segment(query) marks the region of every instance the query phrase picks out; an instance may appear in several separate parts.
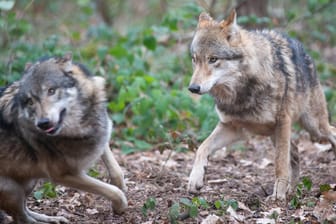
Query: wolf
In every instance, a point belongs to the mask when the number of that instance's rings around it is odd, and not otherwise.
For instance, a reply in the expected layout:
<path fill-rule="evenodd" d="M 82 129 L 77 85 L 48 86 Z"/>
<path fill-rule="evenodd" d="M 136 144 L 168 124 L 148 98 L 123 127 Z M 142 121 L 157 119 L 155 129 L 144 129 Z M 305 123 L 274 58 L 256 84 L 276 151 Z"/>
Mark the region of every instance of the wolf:
<path fill-rule="evenodd" d="M 101 77 L 93 76 L 84 65 L 73 62 L 71 52 L 61 57 L 54 57 L 44 58 L 32 64 L 27 64 L 21 79 L 0 90 L 0 208 L 13 217 L 15 223 L 19 224 L 36 223 L 68 223 L 67 218 L 39 214 L 28 209 L 26 205 L 26 198 L 32 191 L 37 181 L 42 178 L 47 178 L 55 183 L 104 196 L 112 202 L 114 212 L 121 214 L 127 207 L 127 200 L 124 192 L 126 188 L 123 173 L 112 153 L 109 144 L 112 126 L 106 107 L 105 79 Z M 87 175 L 86 171 L 100 156 L 106 165 L 112 184 L 103 182 Z"/>
<path fill-rule="evenodd" d="M 208 156 L 215 151 L 244 138 L 251 134 L 270 136 L 275 147 L 275 182 L 271 199 L 284 200 L 296 184 L 299 174 L 299 160 L 298 150 L 295 144 L 291 139 L 291 128 L 293 123 L 298 122 L 304 129 L 308 131 L 313 141 L 330 142 L 335 153 L 336 139 L 329 123 L 326 101 L 316 71 L 312 58 L 305 51 L 300 42 L 274 30 L 250 31 L 241 27 L 237 23 L 237 16 L 235 10 L 232 10 L 229 16 L 222 21 L 218 22 L 204 12 L 200 14 L 197 28 L 192 40 L 190 49 L 193 68 L 193 72 L 188 90 L 196 94 L 210 94 L 214 99 L 219 121 L 215 129 L 197 149 L 195 161 L 188 181 L 188 191 L 196 194 L 204 184 L 203 180 Z"/>

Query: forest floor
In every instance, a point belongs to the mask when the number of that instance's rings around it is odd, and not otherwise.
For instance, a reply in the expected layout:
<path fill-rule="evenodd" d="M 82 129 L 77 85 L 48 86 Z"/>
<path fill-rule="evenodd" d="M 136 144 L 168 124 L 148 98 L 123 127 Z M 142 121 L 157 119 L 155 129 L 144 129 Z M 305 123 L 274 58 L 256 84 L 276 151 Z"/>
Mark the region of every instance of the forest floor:
<path fill-rule="evenodd" d="M 206 173 L 206 181 L 197 198 L 205 199 L 209 207 L 199 206 L 197 217 L 190 217 L 187 212 L 183 212 L 175 219 L 169 213 L 173 204 L 177 203 L 184 209 L 189 208 L 182 202 L 195 197 L 186 191 L 189 174 L 191 170 L 195 154 L 194 152 L 182 153 L 167 150 L 162 153 L 155 151 L 136 153 L 127 155 L 121 154 L 119 150 L 113 150 L 125 173 L 126 183 L 128 187 L 127 195 L 129 206 L 124 215 L 113 214 L 111 202 L 100 196 L 78 191 L 60 186 L 56 188 L 58 192 L 57 198 L 36 200 L 31 197 L 28 200 L 28 206 L 35 211 L 51 215 L 61 215 L 69 219 L 71 223 L 101 223 L 133 223 L 137 224 L 144 223 L 148 224 L 161 223 L 200 223 L 212 224 L 217 223 L 336 223 L 336 160 L 334 154 L 330 151 L 324 151 L 322 147 L 318 147 L 310 142 L 306 134 L 297 134 L 301 171 L 300 176 L 312 181 L 312 187 L 309 191 L 303 187 L 302 195 L 297 194 L 296 208 L 290 205 L 291 196 L 287 202 L 275 202 L 266 198 L 272 194 L 274 179 L 273 147 L 270 140 L 261 137 L 255 138 L 241 145 L 244 150 L 220 150 L 210 157 Z M 96 168 L 101 174 L 98 178 L 107 181 L 105 169 L 99 161 Z M 235 206 L 217 208 L 215 201 L 229 202 L 235 202 Z M 143 213 L 144 203 L 150 198 L 154 203 L 146 209 L 146 217 Z M 332 186 L 330 190 L 321 195 L 320 186 L 326 184 Z M 10 217 L 5 217 L 5 223 L 10 223 Z"/>

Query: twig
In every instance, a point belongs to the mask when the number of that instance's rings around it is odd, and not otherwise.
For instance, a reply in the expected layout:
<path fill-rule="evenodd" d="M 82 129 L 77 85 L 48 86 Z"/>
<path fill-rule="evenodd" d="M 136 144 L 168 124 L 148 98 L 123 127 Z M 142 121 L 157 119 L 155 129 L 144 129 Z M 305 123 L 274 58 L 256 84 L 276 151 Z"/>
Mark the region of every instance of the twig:
<path fill-rule="evenodd" d="M 162 165 L 158 174 L 158 178 L 159 177 L 161 176 L 164 169 L 168 161 L 171 157 L 173 152 L 173 148 L 172 148 L 171 149 L 167 157 Z M 173 146 L 170 144 L 171 147 Z"/>
<path fill-rule="evenodd" d="M 32 0 L 28 3 L 27 4 L 20 15 L 21 16 L 18 16 L 19 21 L 21 19 L 22 19 L 25 13 L 28 9 L 33 3 L 35 0 Z"/>

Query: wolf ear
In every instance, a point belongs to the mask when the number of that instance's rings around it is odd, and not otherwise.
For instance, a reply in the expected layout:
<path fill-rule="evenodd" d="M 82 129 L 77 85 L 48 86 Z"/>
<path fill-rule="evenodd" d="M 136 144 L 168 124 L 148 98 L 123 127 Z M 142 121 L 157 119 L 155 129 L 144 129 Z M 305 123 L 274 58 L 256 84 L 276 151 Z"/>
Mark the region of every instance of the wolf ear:
<path fill-rule="evenodd" d="M 64 54 L 62 58 L 61 59 L 62 65 L 63 63 L 63 68 L 65 72 L 71 72 L 72 70 L 72 54 L 73 53 L 69 52 L 65 54 Z"/>
<path fill-rule="evenodd" d="M 28 61 L 25 65 L 24 71 L 26 71 L 32 67 L 33 63 L 29 62 Z"/>
<path fill-rule="evenodd" d="M 62 58 L 64 61 L 72 61 L 72 52 L 68 52 L 64 54 Z"/>
<path fill-rule="evenodd" d="M 229 16 L 228 15 L 227 19 L 220 22 L 220 26 L 228 33 L 227 38 L 228 42 L 229 41 L 235 38 L 239 37 L 239 32 L 238 34 L 239 27 L 237 23 L 237 15 L 235 9 L 232 9 Z"/>
<path fill-rule="evenodd" d="M 212 24 L 214 21 L 210 15 L 208 13 L 202 12 L 199 17 L 198 26 L 198 28 L 203 28 L 208 26 Z"/>
<path fill-rule="evenodd" d="M 228 25 L 235 26 L 237 26 L 237 14 L 235 9 L 232 9 L 229 16 L 228 15 L 227 21 Z"/>

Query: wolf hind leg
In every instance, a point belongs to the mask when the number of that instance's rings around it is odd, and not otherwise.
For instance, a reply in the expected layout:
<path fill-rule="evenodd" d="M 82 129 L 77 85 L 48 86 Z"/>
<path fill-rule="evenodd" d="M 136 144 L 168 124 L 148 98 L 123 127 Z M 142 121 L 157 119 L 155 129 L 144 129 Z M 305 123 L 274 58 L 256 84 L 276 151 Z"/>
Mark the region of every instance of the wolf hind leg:
<path fill-rule="evenodd" d="M 42 214 L 37 213 L 32 211 L 26 206 L 25 207 L 25 211 L 33 220 L 34 218 L 34 224 L 39 224 L 52 223 L 56 224 L 69 223 L 69 222 L 66 218 L 59 216 L 50 216 Z M 37 182 L 37 180 L 30 180 L 32 181 L 28 181 L 22 186 L 24 186 L 25 194 L 27 197 L 32 192 Z"/>
<path fill-rule="evenodd" d="M 311 93 L 309 102 L 306 106 L 303 111 L 304 111 L 299 120 L 300 123 L 303 128 L 310 133 L 312 141 L 315 141 L 324 143 L 329 142 L 332 146 L 332 148 L 336 157 L 336 129 L 330 125 L 329 120 L 329 114 L 327 108 L 327 103 L 322 89 L 320 86 L 311 90 Z"/>
<path fill-rule="evenodd" d="M 296 185 L 298 184 L 300 175 L 300 168 L 299 153 L 297 145 L 292 141 L 291 142 L 290 161 L 291 170 L 290 171 L 290 191 L 293 192 Z"/>
<path fill-rule="evenodd" d="M 312 141 L 323 143 L 329 142 L 336 157 L 336 128 L 330 125 L 327 116 L 322 116 L 324 115 L 314 117 L 307 113 L 306 113 L 302 115 L 300 119 L 300 123 L 305 130 L 308 131 L 311 137 Z"/>
<path fill-rule="evenodd" d="M 65 223 L 69 223 L 66 219 L 62 217 L 53 217 L 36 213 L 29 210 L 26 204 L 26 198 L 32 191 L 36 183 L 36 180 L 26 181 L 28 182 L 19 183 L 14 180 L 4 177 L 0 177 L 0 186 L 1 190 L 0 197 L 0 208 L 4 209 L 8 214 L 12 216 L 14 220 L 14 223 L 19 224 L 39 224 L 54 223 L 58 224 Z"/>
<path fill-rule="evenodd" d="M 334 153 L 334 154 L 336 158 L 336 128 L 332 126 L 330 126 L 330 134 L 328 135 L 328 139 L 332 146 L 332 149 Z"/>
<path fill-rule="evenodd" d="M 124 175 L 118 163 L 114 157 L 114 156 L 108 144 L 105 147 L 104 152 L 102 156 L 102 159 L 109 173 L 111 179 L 111 183 L 116 186 L 118 187 L 125 192 L 127 191 L 127 187 L 126 187 L 124 179 Z"/>
<path fill-rule="evenodd" d="M 26 206 L 26 195 L 29 194 L 33 187 L 26 183 L 21 184 L 12 179 L 0 176 L 0 208 L 2 209 L 10 215 L 11 215 L 14 220 L 14 223 L 19 224 L 35 224 L 39 222 L 32 217 L 31 217 L 29 213 L 27 212 L 28 208 Z"/>

